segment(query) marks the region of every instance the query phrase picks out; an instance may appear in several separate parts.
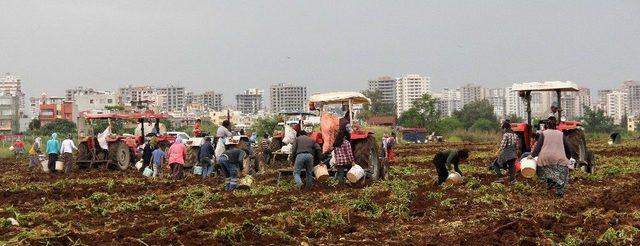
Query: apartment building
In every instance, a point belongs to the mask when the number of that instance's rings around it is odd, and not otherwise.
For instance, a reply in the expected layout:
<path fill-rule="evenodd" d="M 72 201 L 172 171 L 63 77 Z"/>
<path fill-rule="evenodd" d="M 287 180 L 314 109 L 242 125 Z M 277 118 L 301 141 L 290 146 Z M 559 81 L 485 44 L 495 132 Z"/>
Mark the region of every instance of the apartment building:
<path fill-rule="evenodd" d="M 297 86 L 290 83 L 278 83 L 280 84 L 275 84 L 270 87 L 270 110 L 273 112 L 300 111 L 306 111 L 307 109 L 306 103 L 308 99 L 307 90 L 306 86 Z"/>
<path fill-rule="evenodd" d="M 430 88 L 430 78 L 416 74 L 408 74 L 397 79 L 395 89 L 396 113 L 398 116 L 412 107 L 413 101 L 420 98 L 427 93 L 431 93 Z"/>
<path fill-rule="evenodd" d="M 381 102 L 387 104 L 391 104 L 395 105 L 395 101 L 396 81 L 398 79 L 387 76 L 382 76 L 372 80 L 368 80 L 368 89 L 371 91 L 380 91 L 381 95 Z"/>
<path fill-rule="evenodd" d="M 19 97 L 9 94 L 2 94 L 0 97 L 0 133 L 7 134 L 12 133 L 16 133 L 20 131 L 19 120 L 20 120 L 19 105 Z"/>
<path fill-rule="evenodd" d="M 2 77 L 0 77 L 0 94 L 8 94 L 17 97 L 18 102 L 19 106 L 19 114 L 24 116 L 25 112 L 25 95 L 22 90 L 21 85 L 22 82 L 20 78 L 9 73 L 7 73 Z"/>
<path fill-rule="evenodd" d="M 256 114 L 263 109 L 263 97 L 264 91 L 256 89 L 250 89 L 246 90 L 241 94 L 236 95 L 236 109 L 244 114 Z"/>

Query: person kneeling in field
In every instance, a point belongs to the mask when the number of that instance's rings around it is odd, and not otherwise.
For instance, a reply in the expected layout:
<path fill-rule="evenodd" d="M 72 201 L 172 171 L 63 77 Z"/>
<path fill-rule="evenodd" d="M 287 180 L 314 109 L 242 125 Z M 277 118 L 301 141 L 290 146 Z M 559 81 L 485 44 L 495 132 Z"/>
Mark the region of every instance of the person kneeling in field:
<path fill-rule="evenodd" d="M 466 149 L 462 149 L 458 150 L 454 149 L 450 150 L 448 149 L 439 152 L 434 156 L 433 160 L 438 176 L 437 186 L 443 184 L 447 179 L 449 174 L 449 170 L 451 170 L 451 166 L 453 163 L 453 169 L 462 176 L 462 173 L 459 168 L 459 164 L 464 161 L 468 159 L 470 150 Z"/>
<path fill-rule="evenodd" d="M 238 181 L 238 170 L 239 166 L 243 163 L 244 158 L 247 156 L 246 152 L 238 148 L 239 140 L 228 138 L 225 143 L 227 146 L 227 150 L 219 157 L 219 161 L 221 164 L 221 168 L 225 177 L 225 182 L 224 186 L 225 191 L 231 191 L 236 188 Z"/>

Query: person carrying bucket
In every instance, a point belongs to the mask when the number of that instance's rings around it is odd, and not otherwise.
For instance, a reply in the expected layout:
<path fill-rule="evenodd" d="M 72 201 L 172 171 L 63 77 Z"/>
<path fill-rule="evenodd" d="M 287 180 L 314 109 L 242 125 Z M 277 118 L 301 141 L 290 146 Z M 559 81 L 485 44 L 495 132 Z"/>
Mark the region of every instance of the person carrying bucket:
<path fill-rule="evenodd" d="M 68 134 L 66 139 L 64 140 L 63 141 L 61 145 L 60 152 L 62 155 L 64 163 L 64 172 L 66 173 L 70 173 L 73 163 L 73 150 L 78 150 L 74 143 L 73 142 L 72 138 L 72 134 Z"/>
<path fill-rule="evenodd" d="M 183 172 L 183 166 L 185 162 L 186 152 L 186 148 L 182 140 L 181 136 L 178 136 L 175 142 L 171 146 L 167 152 L 167 157 L 168 157 L 171 169 L 171 173 L 172 179 L 176 180 L 178 179 L 182 179 L 184 175 Z"/>
<path fill-rule="evenodd" d="M 556 129 L 557 122 L 555 117 L 550 117 L 547 121 L 546 130 L 542 131 L 539 136 L 532 154 L 527 158 L 532 159 L 538 156 L 537 163 L 537 167 L 536 171 L 539 177 L 540 178 L 547 183 L 547 188 L 550 189 L 556 188 L 556 196 L 560 197 L 564 196 L 568 182 L 569 164 L 572 151 L 567 138 L 562 132 Z"/>
<path fill-rule="evenodd" d="M 502 169 L 507 169 L 509 176 L 509 181 L 511 182 L 515 181 L 515 174 L 517 170 L 515 170 L 515 164 L 517 157 L 517 151 L 519 148 L 519 139 L 517 135 L 512 131 L 510 121 L 504 121 L 501 126 L 502 131 L 504 132 L 500 146 L 500 147 L 497 153 L 498 157 L 493 164 L 493 170 L 495 171 L 499 178 L 496 182 L 504 182 L 503 174 L 502 173 Z"/>
<path fill-rule="evenodd" d="M 291 156 L 295 156 L 294 173 L 293 171 L 294 180 L 298 189 L 303 189 L 303 183 L 301 177 L 301 171 L 304 167 L 306 174 L 306 179 L 304 185 L 307 190 L 311 189 L 313 184 L 313 172 L 314 160 L 317 153 L 320 152 L 320 147 L 314 140 L 309 137 L 307 132 L 303 130 L 300 131 L 300 136 L 297 137 L 293 144 L 290 158 L 291 160 Z"/>
<path fill-rule="evenodd" d="M 46 148 L 46 151 L 48 155 L 49 160 L 48 161 L 48 168 L 50 172 L 52 174 L 56 172 L 55 167 L 60 151 L 60 149 L 61 145 L 59 140 L 57 139 L 58 135 L 57 133 L 52 133 L 50 140 L 48 140 Z"/>
<path fill-rule="evenodd" d="M 434 156 L 433 160 L 438 176 L 437 185 L 441 185 L 447 180 L 452 164 L 454 169 L 458 174 L 463 175 L 459 168 L 459 163 L 465 161 L 468 159 L 470 152 L 468 149 L 459 149 L 461 150 L 453 149 L 448 149 L 439 152 Z"/>
<path fill-rule="evenodd" d="M 225 191 L 231 191 L 237 187 L 238 181 L 238 172 L 239 166 L 243 163 L 244 159 L 247 155 L 245 151 L 242 150 L 237 147 L 240 139 L 232 138 L 228 138 L 225 143 L 228 149 L 219 157 L 219 162 L 221 163 L 221 167 L 222 171 L 225 176 L 225 180 L 224 187 Z"/>
<path fill-rule="evenodd" d="M 154 179 L 160 177 L 161 179 L 162 175 L 162 165 L 165 159 L 165 154 L 164 149 L 163 151 L 164 146 L 162 147 L 155 145 L 151 155 L 152 156 L 153 170 L 153 175 L 152 175 Z"/>
<path fill-rule="evenodd" d="M 30 158 L 29 167 L 30 168 L 36 167 L 39 163 L 39 160 L 40 162 L 39 156 L 42 152 L 41 147 L 41 139 L 40 137 L 36 137 L 32 146 L 29 151 Z"/>
<path fill-rule="evenodd" d="M 336 174 L 336 178 L 340 184 L 344 184 L 345 182 L 346 171 L 348 170 L 349 166 L 353 164 L 355 161 L 350 142 L 350 134 L 349 130 L 350 126 L 350 113 L 351 112 L 347 111 L 344 117 L 339 120 L 339 126 L 337 134 L 336 139 L 333 145 L 334 149 L 335 161 L 337 170 Z"/>

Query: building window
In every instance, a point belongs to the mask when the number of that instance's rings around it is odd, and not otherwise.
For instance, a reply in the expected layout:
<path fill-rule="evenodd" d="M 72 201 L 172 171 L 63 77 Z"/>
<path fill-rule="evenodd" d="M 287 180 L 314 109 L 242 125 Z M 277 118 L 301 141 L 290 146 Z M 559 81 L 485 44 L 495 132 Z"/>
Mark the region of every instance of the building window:
<path fill-rule="evenodd" d="M 94 104 L 94 100 L 92 99 L 90 99 L 89 102 L 90 104 Z"/>

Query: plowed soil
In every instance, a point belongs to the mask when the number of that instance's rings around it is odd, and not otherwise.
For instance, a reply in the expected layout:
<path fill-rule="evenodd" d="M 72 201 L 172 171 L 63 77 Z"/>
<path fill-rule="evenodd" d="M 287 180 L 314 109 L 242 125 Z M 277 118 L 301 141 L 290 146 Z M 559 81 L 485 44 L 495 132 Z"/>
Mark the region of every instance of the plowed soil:
<path fill-rule="evenodd" d="M 536 179 L 526 179 L 520 176 L 515 183 L 493 184 L 497 177 L 487 168 L 494 156 L 496 143 L 476 144 L 400 145 L 397 150 L 399 159 L 391 165 L 391 179 L 354 186 L 341 186 L 331 182 L 316 184 L 311 191 L 300 191 L 292 187 L 292 176 L 283 177 L 280 187 L 276 185 L 277 174 L 274 170 L 255 176 L 254 186 L 249 190 L 238 190 L 232 193 L 222 192 L 222 178 L 214 178 L 204 181 L 197 176 L 189 174 L 186 179 L 178 181 L 147 179 L 137 171 L 75 170 L 70 174 L 49 174 L 27 168 L 26 160 L 0 160 L 0 245 L 170 245 L 299 245 L 304 242 L 309 244 L 424 245 L 551 245 L 555 243 L 604 244 L 639 244 L 640 235 L 640 145 L 636 143 L 608 146 L 602 142 L 590 142 L 589 147 L 596 153 L 597 165 L 596 174 L 586 174 L 578 170 L 572 171 L 567 195 L 560 199 Z M 470 160 L 461 166 L 464 176 L 464 183 L 449 187 L 434 186 L 436 174 L 430 159 L 441 149 L 469 147 L 473 151 Z M 12 227 L 7 218 L 16 218 L 21 225 Z"/>

